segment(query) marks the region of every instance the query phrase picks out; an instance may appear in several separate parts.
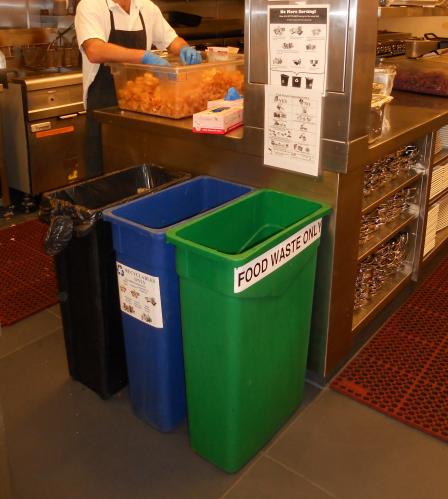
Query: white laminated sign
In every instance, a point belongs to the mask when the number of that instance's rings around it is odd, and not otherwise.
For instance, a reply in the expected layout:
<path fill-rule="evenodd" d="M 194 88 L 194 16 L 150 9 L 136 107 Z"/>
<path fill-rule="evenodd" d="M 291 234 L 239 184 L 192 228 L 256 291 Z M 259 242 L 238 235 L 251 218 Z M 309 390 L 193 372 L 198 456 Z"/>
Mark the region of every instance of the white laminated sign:
<path fill-rule="evenodd" d="M 281 87 L 267 85 L 265 89 L 265 111 L 264 164 L 305 174 L 317 176 L 319 172 L 321 129 L 321 106 L 322 96 L 318 94 L 304 94 L 298 89 L 285 89 Z"/>
<path fill-rule="evenodd" d="M 312 93 L 324 94 L 325 89 L 327 58 L 328 32 L 328 5 L 309 5 L 305 6 L 289 5 L 269 5 L 268 10 L 269 17 L 268 30 L 269 84 L 288 88 L 301 89 L 303 94 Z"/>
<path fill-rule="evenodd" d="M 318 176 L 320 172 L 321 123 L 322 119 L 322 97 L 325 91 L 328 44 L 328 5 L 276 5 L 268 5 L 268 66 L 269 85 L 265 86 L 264 164 L 275 167 L 309 175 Z"/>
<path fill-rule="evenodd" d="M 234 269 L 234 293 L 239 293 L 247 289 L 278 269 L 291 260 L 313 243 L 319 239 L 322 231 L 322 219 L 318 219 L 304 227 L 290 237 L 256 258 L 242 266 Z"/>
<path fill-rule="evenodd" d="M 117 271 L 120 302 L 120 307 L 123 312 L 143 322 L 156 328 L 163 328 L 163 320 L 161 299 L 160 292 L 159 278 L 136 270 L 117 261 Z"/>

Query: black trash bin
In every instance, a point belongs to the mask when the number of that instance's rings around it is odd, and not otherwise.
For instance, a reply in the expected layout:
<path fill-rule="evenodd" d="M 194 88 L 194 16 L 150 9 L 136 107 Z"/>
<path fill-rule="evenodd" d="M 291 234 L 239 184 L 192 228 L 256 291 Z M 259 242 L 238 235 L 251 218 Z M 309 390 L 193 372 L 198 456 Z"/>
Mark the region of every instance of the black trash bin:
<path fill-rule="evenodd" d="M 102 219 L 103 210 L 118 204 L 164 188 L 189 178 L 187 173 L 169 170 L 153 165 L 140 165 L 72 185 L 66 188 L 45 193 L 42 197 L 40 208 L 40 218 L 50 224 L 45 244 L 47 253 L 55 255 L 56 269 L 67 357 L 70 375 L 106 400 L 128 383 L 117 283 L 115 256 L 110 224 Z"/>

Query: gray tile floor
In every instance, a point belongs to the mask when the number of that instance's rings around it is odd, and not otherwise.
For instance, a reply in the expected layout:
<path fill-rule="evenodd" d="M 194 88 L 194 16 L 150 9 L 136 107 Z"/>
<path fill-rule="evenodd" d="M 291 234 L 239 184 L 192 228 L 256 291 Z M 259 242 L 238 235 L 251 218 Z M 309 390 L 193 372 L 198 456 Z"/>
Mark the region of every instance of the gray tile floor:
<path fill-rule="evenodd" d="M 107 403 L 68 376 L 59 307 L 55 306 L 2 330 L 0 337 L 0 499 L 303 499 L 328 498 L 351 499 L 444 499 L 448 497 L 448 447 L 441 442 L 357 403 L 327 388 L 321 389 L 307 383 L 304 403 L 287 424 L 245 468 L 235 475 L 228 475 L 194 454 L 189 447 L 186 424 L 170 434 L 160 434 L 133 416 L 126 388 Z M 0 221 L 0 228 L 12 223 Z"/>
<path fill-rule="evenodd" d="M 401 424 L 328 389 L 321 390 L 308 383 L 304 404 L 277 436 L 238 474 L 228 476 L 190 451 L 186 424 L 170 434 L 160 434 L 133 416 L 125 389 L 107 403 L 68 376 L 59 310 L 56 306 L 2 330 L 0 338 L 0 394 L 3 405 L 7 452 L 14 499 L 290 499 L 338 498 L 349 499 L 440 499 L 448 497 L 448 449 L 445 444 Z M 0 472 L 0 498 L 7 497 L 5 466 Z M 2 425 L 0 416 L 0 468 L 2 464 Z"/>

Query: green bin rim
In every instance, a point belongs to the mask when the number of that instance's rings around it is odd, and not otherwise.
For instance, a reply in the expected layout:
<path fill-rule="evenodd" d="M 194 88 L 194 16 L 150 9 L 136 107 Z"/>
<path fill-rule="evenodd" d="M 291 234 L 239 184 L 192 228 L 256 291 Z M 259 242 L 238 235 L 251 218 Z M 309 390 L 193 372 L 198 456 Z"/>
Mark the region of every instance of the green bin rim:
<path fill-rule="evenodd" d="M 194 220 L 187 221 L 171 229 L 166 232 L 166 237 L 168 241 L 177 247 L 187 248 L 196 252 L 207 253 L 209 257 L 221 260 L 231 261 L 236 264 L 240 264 L 246 260 L 255 258 L 287 238 L 298 230 L 312 222 L 327 215 L 331 212 L 331 207 L 323 203 L 299 196 L 272 189 L 259 189 L 251 193 L 243 195 L 230 203 L 200 217 Z M 224 253 L 204 245 L 185 239 L 176 233 L 204 219 L 214 216 L 219 212 L 228 209 L 230 205 L 233 205 L 245 202 L 249 199 L 269 192 L 302 199 L 320 205 L 318 209 L 311 214 L 301 219 L 263 241 L 241 253 L 235 254 Z"/>

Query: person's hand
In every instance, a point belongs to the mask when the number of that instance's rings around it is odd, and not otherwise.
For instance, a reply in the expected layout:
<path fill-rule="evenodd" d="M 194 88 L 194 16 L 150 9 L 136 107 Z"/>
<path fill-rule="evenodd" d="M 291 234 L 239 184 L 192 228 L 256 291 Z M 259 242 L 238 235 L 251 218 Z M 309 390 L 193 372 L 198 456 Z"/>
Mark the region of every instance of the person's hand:
<path fill-rule="evenodd" d="M 180 53 L 180 60 L 182 64 L 192 65 L 195 64 L 199 64 L 202 62 L 202 58 L 200 53 L 194 48 L 189 46 L 185 46 L 181 48 Z"/>
<path fill-rule="evenodd" d="M 167 60 L 150 51 L 146 51 L 143 56 L 141 60 L 142 65 L 143 64 L 148 64 L 165 66 L 169 66 L 170 64 Z"/>

